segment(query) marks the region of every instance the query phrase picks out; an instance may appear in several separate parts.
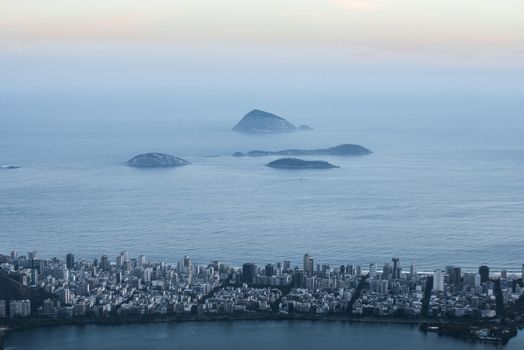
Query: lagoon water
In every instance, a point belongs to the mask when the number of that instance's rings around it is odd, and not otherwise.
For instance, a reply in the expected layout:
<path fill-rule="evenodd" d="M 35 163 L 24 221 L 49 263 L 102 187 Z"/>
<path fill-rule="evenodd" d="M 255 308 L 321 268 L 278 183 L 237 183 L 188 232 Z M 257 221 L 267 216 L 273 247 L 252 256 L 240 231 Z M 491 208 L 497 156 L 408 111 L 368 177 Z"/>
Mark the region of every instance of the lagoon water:
<path fill-rule="evenodd" d="M 320 263 L 382 264 L 397 255 L 406 269 L 412 262 L 420 272 L 454 264 L 471 270 L 485 263 L 496 269 L 519 270 L 524 260 L 524 180 L 524 148 L 523 127 L 517 123 L 456 123 L 451 120 L 433 124 L 360 122 L 325 122 L 315 119 L 305 121 L 315 126 L 315 131 L 273 135 L 242 135 L 229 130 L 237 118 L 211 123 L 181 122 L 175 118 L 128 123 L 108 120 L 78 123 L 17 122 L 4 118 L 0 132 L 0 163 L 22 166 L 15 170 L 0 170 L 0 252 L 38 250 L 42 256 L 62 256 L 71 251 L 79 258 L 91 258 L 126 250 L 133 256 L 144 254 L 151 259 L 174 263 L 187 253 L 195 262 L 205 264 L 214 259 L 237 264 L 252 260 L 261 264 L 286 260 L 299 264 L 304 253 L 308 252 Z M 268 168 L 263 165 L 276 158 L 233 158 L 232 152 L 256 149 L 315 148 L 334 146 L 342 143 L 357 143 L 374 150 L 374 154 L 362 157 L 316 157 L 340 165 L 339 169 L 294 171 Z M 134 169 L 121 164 L 136 154 L 151 151 L 170 153 L 193 162 L 190 166 L 168 169 Z M 302 123 L 296 115 L 291 121 Z"/>
<path fill-rule="evenodd" d="M 195 322 L 175 324 L 157 324 L 114 326 L 67 326 L 48 329 L 39 329 L 13 333 L 6 340 L 6 350 L 63 350 L 67 349 L 86 350 L 141 349 L 151 348 L 158 349 L 247 349 L 297 349 L 310 350 L 322 348 L 327 349 L 343 348 L 362 349 L 390 349 L 417 350 L 421 349 L 434 350 L 485 350 L 494 349 L 493 345 L 475 344 L 430 333 L 425 335 L 414 326 L 385 324 L 380 326 L 368 324 L 333 323 L 301 321 L 297 322 L 287 321 L 280 322 L 268 321 L 240 321 L 236 322 L 211 322 L 205 323 Z M 503 349 L 508 350 L 523 349 L 524 338 L 521 334 L 512 340 Z"/>

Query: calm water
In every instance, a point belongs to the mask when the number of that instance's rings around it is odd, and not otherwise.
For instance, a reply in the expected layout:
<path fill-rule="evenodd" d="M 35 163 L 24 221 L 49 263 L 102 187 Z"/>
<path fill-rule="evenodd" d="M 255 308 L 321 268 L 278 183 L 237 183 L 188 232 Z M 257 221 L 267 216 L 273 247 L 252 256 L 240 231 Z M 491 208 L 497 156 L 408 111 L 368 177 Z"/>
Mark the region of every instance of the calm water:
<path fill-rule="evenodd" d="M 460 125 L 442 123 L 435 126 L 381 125 L 330 127 L 317 127 L 315 131 L 281 135 L 241 135 L 228 130 L 234 121 L 195 128 L 172 121 L 162 123 L 61 125 L 5 123 L 0 130 L 0 164 L 15 164 L 23 167 L 16 170 L 0 170 L 0 251 L 7 254 L 12 248 L 24 253 L 33 248 L 45 256 L 63 256 L 68 252 L 88 258 L 107 254 L 111 257 L 124 248 L 132 255 L 145 254 L 148 258 L 175 262 L 188 253 L 196 262 L 206 263 L 213 259 L 239 264 L 251 260 L 262 264 L 288 259 L 298 263 L 306 250 L 321 263 L 382 263 L 398 255 L 405 268 L 413 262 L 420 271 L 455 263 L 470 269 L 486 262 L 495 268 L 520 269 L 524 247 L 524 141 L 522 128 L 512 125 Z M 233 158 L 230 153 L 255 149 L 309 148 L 334 146 L 342 143 L 359 143 L 375 151 L 373 155 L 355 158 L 320 157 L 342 167 L 325 171 L 286 171 L 264 167 L 272 158 Z M 122 162 L 139 153 L 152 151 L 171 153 L 191 161 L 192 165 L 183 168 L 142 170 L 123 166 Z M 210 159 L 201 156 L 222 155 Z"/>
<path fill-rule="evenodd" d="M 366 349 L 388 349 L 392 347 L 405 350 L 435 349 L 442 350 L 470 349 L 479 350 L 495 349 L 490 345 L 474 344 L 451 338 L 420 332 L 417 327 L 401 325 L 374 325 L 339 323 L 305 322 L 241 322 L 161 324 L 114 326 L 107 327 L 95 326 L 76 327 L 72 326 L 26 331 L 12 334 L 6 341 L 6 350 L 30 349 L 47 350 L 75 349 L 79 350 L 140 349 L 152 348 L 161 349 L 216 349 L 218 344 L 223 348 L 234 350 L 248 348 L 253 350 L 264 349 L 328 349 L 343 348 Z M 522 349 L 524 345 L 524 338 L 521 333 L 503 349 L 507 350 Z"/>

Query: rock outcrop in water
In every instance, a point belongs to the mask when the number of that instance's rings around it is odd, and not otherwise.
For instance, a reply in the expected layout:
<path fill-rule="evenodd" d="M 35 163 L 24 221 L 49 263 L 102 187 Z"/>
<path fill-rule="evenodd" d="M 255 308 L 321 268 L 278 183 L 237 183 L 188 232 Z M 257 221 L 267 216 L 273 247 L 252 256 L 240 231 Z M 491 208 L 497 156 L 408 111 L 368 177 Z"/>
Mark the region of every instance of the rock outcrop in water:
<path fill-rule="evenodd" d="M 289 169 L 324 169 L 339 168 L 339 167 L 328 162 L 315 160 L 316 161 L 308 161 L 300 159 L 294 158 L 283 158 L 276 160 L 265 165 L 272 168 Z"/>
<path fill-rule="evenodd" d="M 1 166 L 0 168 L 3 169 L 10 170 L 14 169 L 18 169 L 20 168 L 19 166 L 9 165 L 4 165 L 6 166 Z"/>
<path fill-rule="evenodd" d="M 279 133 L 296 131 L 297 127 L 281 117 L 261 110 L 255 109 L 244 116 L 233 129 L 235 131 L 245 133 Z"/>
<path fill-rule="evenodd" d="M 246 152 L 248 153 L 237 152 L 232 155 L 236 157 L 249 156 L 255 157 L 258 156 L 286 155 L 287 156 L 320 155 L 351 156 L 358 156 L 367 155 L 373 153 L 373 152 L 366 148 L 359 145 L 348 144 L 341 145 L 324 149 L 304 150 L 292 149 L 277 151 L 261 151 L 257 150 Z"/>
<path fill-rule="evenodd" d="M 173 167 L 189 165 L 190 163 L 185 160 L 171 155 L 159 153 L 143 153 L 145 154 L 140 154 L 134 157 L 125 163 L 126 165 L 134 167 L 145 168 L 168 167 Z"/>

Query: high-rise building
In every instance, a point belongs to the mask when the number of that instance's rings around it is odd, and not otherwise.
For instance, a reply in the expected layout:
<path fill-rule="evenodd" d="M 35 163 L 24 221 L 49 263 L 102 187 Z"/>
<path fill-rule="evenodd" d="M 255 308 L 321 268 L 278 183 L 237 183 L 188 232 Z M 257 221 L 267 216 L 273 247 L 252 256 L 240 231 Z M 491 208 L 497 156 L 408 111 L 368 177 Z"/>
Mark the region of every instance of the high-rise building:
<path fill-rule="evenodd" d="M 400 265 L 399 258 L 397 257 L 393 257 L 395 258 L 392 258 L 393 267 L 392 276 L 393 279 L 396 280 L 400 279 Z"/>
<path fill-rule="evenodd" d="M 376 276 L 376 265 L 377 264 L 374 263 L 370 264 L 369 269 L 369 278 L 374 279 Z"/>
<path fill-rule="evenodd" d="M 481 278 L 480 274 L 475 274 L 474 281 L 474 287 L 476 287 L 477 288 L 481 286 Z"/>
<path fill-rule="evenodd" d="M 273 264 L 267 264 L 265 267 L 265 274 L 267 277 L 271 277 L 271 276 L 275 275 L 275 268 Z"/>
<path fill-rule="evenodd" d="M 390 280 L 392 277 L 391 265 L 389 263 L 385 263 L 382 270 L 382 279 L 385 280 Z"/>
<path fill-rule="evenodd" d="M 146 257 L 144 255 L 140 255 L 138 258 L 137 264 L 140 266 L 142 266 L 146 264 L 147 262 Z"/>
<path fill-rule="evenodd" d="M 152 279 L 153 269 L 150 267 L 143 269 L 143 279 L 145 283 L 147 283 L 151 282 Z"/>
<path fill-rule="evenodd" d="M 256 267 L 255 263 L 252 262 L 243 264 L 242 271 L 242 277 L 241 279 L 242 283 L 246 283 L 251 284 L 255 282 L 256 278 Z"/>
<path fill-rule="evenodd" d="M 455 286 L 460 286 L 462 283 L 462 275 L 461 268 L 459 267 L 453 267 L 451 273 L 451 283 Z"/>
<path fill-rule="evenodd" d="M 415 268 L 413 264 L 410 267 L 410 278 L 414 279 L 415 278 L 416 278 L 417 273 Z"/>
<path fill-rule="evenodd" d="M 313 258 L 311 258 L 309 254 L 306 253 L 304 256 L 303 260 L 304 274 L 306 276 L 312 276 L 314 272 L 314 262 Z"/>
<path fill-rule="evenodd" d="M 355 276 L 357 277 L 361 277 L 362 272 L 361 270 L 361 266 L 359 265 L 357 265 L 355 269 Z"/>
<path fill-rule="evenodd" d="M 0 318 L 5 318 L 7 317 L 7 313 L 6 300 L 0 300 Z"/>
<path fill-rule="evenodd" d="M 444 291 L 445 284 L 444 283 L 444 272 L 439 269 L 438 269 L 434 271 L 433 276 L 433 291 Z"/>
<path fill-rule="evenodd" d="M 66 267 L 69 269 L 73 269 L 74 267 L 74 255 L 70 253 L 66 255 Z"/>
<path fill-rule="evenodd" d="M 295 270 L 293 273 L 293 286 L 296 288 L 303 288 L 304 286 L 304 279 L 305 281 L 304 273 L 303 271 L 296 269 Z"/>
<path fill-rule="evenodd" d="M 522 264 L 521 278 L 524 279 L 524 264 Z"/>
<path fill-rule="evenodd" d="M 105 255 L 103 255 L 100 260 L 100 267 L 101 267 L 103 271 L 110 271 L 110 264 L 107 256 Z"/>
<path fill-rule="evenodd" d="M 32 269 L 31 272 L 31 285 L 34 286 L 38 285 L 39 279 L 39 274 L 37 269 Z"/>
<path fill-rule="evenodd" d="M 490 271 L 488 266 L 484 265 L 479 267 L 479 272 L 481 279 L 481 283 L 485 283 L 485 282 L 489 281 Z"/>

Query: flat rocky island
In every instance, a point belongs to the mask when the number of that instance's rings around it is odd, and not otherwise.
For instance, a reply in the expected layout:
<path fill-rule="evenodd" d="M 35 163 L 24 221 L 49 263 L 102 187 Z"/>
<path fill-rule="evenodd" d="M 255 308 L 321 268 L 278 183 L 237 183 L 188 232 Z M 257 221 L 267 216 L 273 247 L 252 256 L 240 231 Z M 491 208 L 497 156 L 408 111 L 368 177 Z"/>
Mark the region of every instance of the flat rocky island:
<path fill-rule="evenodd" d="M 289 169 L 324 169 L 339 168 L 339 167 L 328 162 L 315 160 L 313 161 L 308 161 L 300 159 L 294 158 L 283 158 L 276 160 L 265 165 L 272 168 Z"/>
<path fill-rule="evenodd" d="M 249 156 L 253 157 L 260 156 L 284 155 L 289 156 L 316 155 L 324 155 L 347 156 L 358 156 L 367 155 L 373 153 L 373 152 L 366 148 L 362 146 L 353 144 L 344 144 L 324 149 L 303 150 L 295 149 L 290 149 L 278 151 L 267 151 L 255 150 L 247 152 L 248 153 L 237 152 L 232 155 L 236 157 Z"/>
<path fill-rule="evenodd" d="M 159 153 L 144 153 L 136 156 L 126 162 L 125 164 L 132 167 L 147 168 L 169 167 L 173 167 L 189 165 L 191 163 L 181 158 L 179 158 L 171 155 Z"/>
<path fill-rule="evenodd" d="M 17 169 L 21 168 L 19 166 L 9 165 L 3 165 L 5 166 L 1 166 L 0 168 L 3 169 L 10 170 Z"/>
<path fill-rule="evenodd" d="M 279 133 L 296 131 L 297 127 L 283 118 L 273 114 L 258 109 L 254 109 L 243 117 L 236 125 L 233 129 L 235 131 L 245 133 Z"/>

